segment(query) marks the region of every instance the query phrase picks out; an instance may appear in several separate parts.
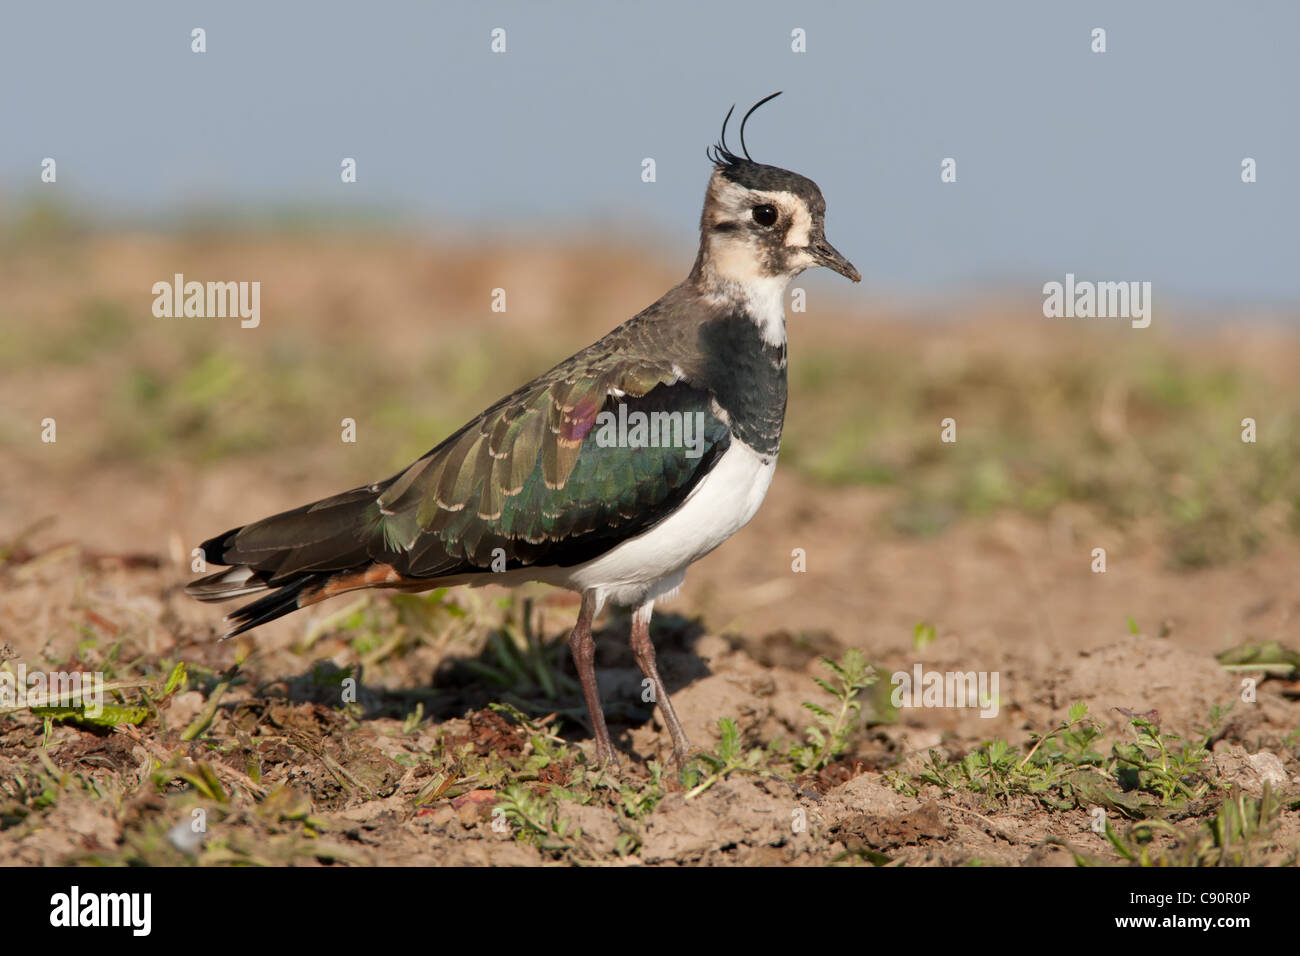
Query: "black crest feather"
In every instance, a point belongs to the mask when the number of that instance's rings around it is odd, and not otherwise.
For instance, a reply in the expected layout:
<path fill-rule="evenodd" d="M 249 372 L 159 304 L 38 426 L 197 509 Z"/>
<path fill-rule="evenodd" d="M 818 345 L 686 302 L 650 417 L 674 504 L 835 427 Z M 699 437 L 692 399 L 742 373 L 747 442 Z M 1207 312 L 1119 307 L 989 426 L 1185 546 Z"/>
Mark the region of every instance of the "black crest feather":
<path fill-rule="evenodd" d="M 746 113 L 742 119 L 740 129 L 740 138 L 743 157 L 732 152 L 726 142 L 726 132 L 729 121 L 735 110 L 734 104 L 726 115 L 718 143 L 708 149 L 706 153 L 715 166 L 724 167 L 734 167 L 746 162 L 755 163 L 746 147 L 744 136 L 745 125 L 752 114 L 762 105 L 780 95 L 784 91 L 777 91 L 754 104 Z"/>

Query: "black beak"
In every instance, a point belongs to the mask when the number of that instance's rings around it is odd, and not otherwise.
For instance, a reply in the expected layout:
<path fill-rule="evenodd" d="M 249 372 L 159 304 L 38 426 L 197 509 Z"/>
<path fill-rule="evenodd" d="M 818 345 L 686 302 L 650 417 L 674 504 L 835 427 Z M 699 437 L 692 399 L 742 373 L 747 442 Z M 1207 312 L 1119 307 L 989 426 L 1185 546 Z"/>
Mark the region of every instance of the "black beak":
<path fill-rule="evenodd" d="M 819 265 L 829 268 L 855 282 L 861 282 L 861 276 L 858 270 L 822 236 L 818 236 L 809 247 L 810 252 Z"/>

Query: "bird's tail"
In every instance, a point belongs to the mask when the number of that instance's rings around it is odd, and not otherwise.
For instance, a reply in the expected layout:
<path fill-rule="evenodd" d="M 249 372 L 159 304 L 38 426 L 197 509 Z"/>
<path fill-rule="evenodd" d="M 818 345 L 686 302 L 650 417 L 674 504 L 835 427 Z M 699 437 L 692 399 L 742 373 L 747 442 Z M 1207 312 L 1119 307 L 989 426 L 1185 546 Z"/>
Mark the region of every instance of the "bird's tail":
<path fill-rule="evenodd" d="M 225 622 L 231 626 L 222 635 L 223 640 L 247 631 L 320 600 L 324 597 L 317 596 L 331 577 L 331 573 L 312 573 L 283 584 L 256 600 L 242 606 L 224 617 Z M 271 587 L 256 570 L 244 565 L 229 568 L 192 582 L 185 587 L 186 593 L 203 602 L 219 602 L 267 590 Z"/>
<path fill-rule="evenodd" d="M 219 602 L 271 590 L 267 594 L 227 615 L 225 621 L 231 625 L 222 638 L 234 636 L 306 606 L 352 589 L 398 583 L 399 577 L 380 554 L 372 553 L 366 531 L 377 511 L 376 499 L 381 487 L 373 486 L 357 489 L 232 530 L 208 540 L 201 546 L 205 561 L 230 566 L 187 584 L 185 592 L 200 601 Z"/>

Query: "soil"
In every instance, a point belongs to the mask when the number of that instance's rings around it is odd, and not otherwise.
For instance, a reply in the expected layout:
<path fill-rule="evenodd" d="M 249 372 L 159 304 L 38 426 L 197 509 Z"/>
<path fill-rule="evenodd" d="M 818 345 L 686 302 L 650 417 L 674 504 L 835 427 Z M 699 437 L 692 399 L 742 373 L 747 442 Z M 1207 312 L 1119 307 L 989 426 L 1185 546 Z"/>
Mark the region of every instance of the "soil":
<path fill-rule="evenodd" d="M 498 692 L 455 669 L 466 648 L 422 646 L 383 665 L 381 687 L 362 677 L 361 712 L 347 713 L 309 677 L 313 667 L 350 668 L 361 657 L 342 635 L 325 631 L 308 654 L 294 647 L 307 623 L 293 618 L 234 641 L 214 641 L 215 613 L 178 592 L 186 576 L 164 555 L 100 554 L 78 545 L 29 549 L 6 564 L 0 618 L 3 640 L 20 658 L 76 661 L 80 640 L 121 641 L 119 654 L 137 663 L 180 660 L 220 675 L 244 654 L 243 683 L 230 688 L 201 743 L 178 737 L 209 699 L 211 685 L 175 694 L 157 719 L 107 732 L 56 722 L 46 743 L 53 767 L 95 780 L 121 802 L 69 790 L 40 819 L 7 817 L 0 853 L 14 863 L 49 864 L 121 855 L 142 833 L 181 821 L 149 780 L 151 769 L 183 761 L 211 763 L 230 798 L 214 863 L 246 853 L 270 863 L 530 865 L 560 859 L 629 865 L 810 864 L 865 860 L 903 864 L 1074 865 L 1073 851 L 1112 857 L 1087 808 L 1056 810 L 1026 796 L 1003 800 L 926 785 L 905 793 L 892 780 L 915 772 L 933 751 L 956 758 L 994 736 L 1019 745 L 1054 726 L 1074 701 L 1084 701 L 1111 735 L 1122 735 L 1129 714 L 1154 712 L 1162 731 L 1194 738 L 1212 707 L 1234 704 L 1212 747 L 1217 780 L 1258 795 L 1266 778 L 1284 792 L 1295 792 L 1299 707 L 1295 683 L 1267 680 L 1250 703 L 1242 702 L 1242 679 L 1222 669 L 1212 654 L 1237 642 L 1285 636 L 1300 608 L 1291 585 L 1300 551 L 1286 543 L 1230 569 L 1171 572 L 1158 555 L 1132 551 L 1094 575 L 1067 529 L 1012 516 L 960 525 L 938 540 L 870 540 L 843 529 L 871 525 L 879 496 L 858 491 L 817 489 L 784 472 L 752 527 L 691 570 L 684 596 L 658 616 L 655 635 L 666 683 L 691 740 L 705 750 L 715 746 L 719 717 L 733 717 L 747 744 L 800 739 L 810 720 L 803 702 L 819 699 L 820 657 L 860 647 L 883 676 L 914 669 L 998 672 L 999 713 L 986 719 L 975 709 L 904 708 L 892 723 L 867 722 L 846 754 L 819 774 L 790 779 L 734 773 L 692 799 L 678 786 L 633 825 L 637 850 L 620 852 L 629 821 L 612 806 L 562 804 L 580 843 L 560 854 L 493 826 L 498 793 L 488 787 L 419 802 L 434 770 L 428 755 L 467 747 L 476 756 L 520 757 L 531 750 L 529 731 L 486 706 Z M 669 758 L 663 724 L 638 703 L 640 676 L 625 645 L 627 617 L 613 613 L 600 631 L 599 677 L 623 760 L 617 779 L 636 789 L 648 781 L 647 762 Z M 19 779 L 40 769 L 41 721 L 21 713 L 0 723 L 0 779 Z M 575 600 L 553 592 L 537 599 L 538 631 L 560 650 Z M 429 689 L 425 720 L 405 729 L 392 693 Z M 568 786 L 580 768 L 572 753 L 546 767 L 528 787 Z M 561 722 L 565 737 L 589 756 L 593 744 L 580 718 Z M 1288 810 L 1274 835 L 1278 847 L 1295 846 L 1300 817 Z M 912 625 L 932 621 L 938 636 L 918 652 L 912 645 Z M 805 547 L 808 570 L 799 574 L 771 557 Z M 294 819 L 313 821 L 311 837 L 280 831 Z M 580 700 L 571 694 L 563 709 L 580 715 Z"/>

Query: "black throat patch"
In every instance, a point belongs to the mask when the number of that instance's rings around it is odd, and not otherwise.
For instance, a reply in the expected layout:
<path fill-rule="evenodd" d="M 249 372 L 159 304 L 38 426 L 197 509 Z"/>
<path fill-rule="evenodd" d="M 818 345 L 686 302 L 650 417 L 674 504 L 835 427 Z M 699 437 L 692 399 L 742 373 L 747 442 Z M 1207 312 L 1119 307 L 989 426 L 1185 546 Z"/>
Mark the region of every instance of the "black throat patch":
<path fill-rule="evenodd" d="M 699 345 L 704 358 L 700 375 L 695 384 L 708 389 L 728 416 L 732 432 L 741 441 L 763 455 L 775 455 L 779 449 L 787 397 L 786 345 L 775 346 L 765 342 L 757 325 L 745 314 L 739 311 L 724 314 L 701 325 L 699 331 Z"/>

